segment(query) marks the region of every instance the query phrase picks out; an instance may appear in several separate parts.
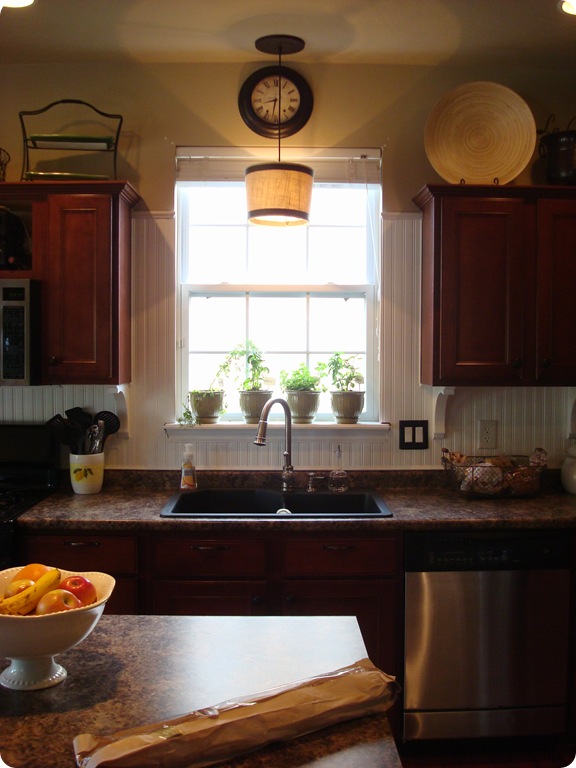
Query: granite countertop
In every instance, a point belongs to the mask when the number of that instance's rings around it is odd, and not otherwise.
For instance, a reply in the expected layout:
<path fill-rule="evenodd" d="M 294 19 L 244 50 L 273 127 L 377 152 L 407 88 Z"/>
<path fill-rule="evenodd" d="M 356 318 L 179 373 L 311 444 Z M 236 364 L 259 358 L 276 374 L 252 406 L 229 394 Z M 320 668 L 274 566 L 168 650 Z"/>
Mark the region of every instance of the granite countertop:
<path fill-rule="evenodd" d="M 518 528 L 576 528 L 576 495 L 565 493 L 557 482 L 548 483 L 539 494 L 530 498 L 486 499 L 470 499 L 445 486 L 443 473 L 403 473 L 370 472 L 351 474 L 353 487 L 371 488 L 381 495 L 393 514 L 392 518 L 355 520 L 351 519 L 313 520 L 293 519 L 242 519 L 238 520 L 204 519 L 173 520 L 159 517 L 162 508 L 178 487 L 178 473 L 131 473 L 107 472 L 103 491 L 93 495 L 76 495 L 66 488 L 41 502 L 19 518 L 19 524 L 25 529 L 118 530 L 157 530 L 166 532 L 177 530 L 246 530 L 247 526 L 252 531 L 324 531 L 376 530 L 380 533 L 393 530 L 442 529 L 465 527 L 484 529 L 501 527 Z M 260 473 L 198 472 L 200 488 L 278 486 L 278 473 Z"/>
<path fill-rule="evenodd" d="M 244 696 L 344 667 L 367 656 L 355 617 L 208 617 L 110 616 L 104 615 L 90 636 L 78 646 L 58 656 L 58 661 L 67 669 L 68 677 L 57 686 L 37 691 L 13 691 L 0 687 L 0 757 L 13 768 L 72 768 L 75 764 L 72 741 L 79 733 L 110 734 L 126 728 L 162 721 L 239 696 Z M 320 763 L 327 768 L 402 768 L 385 713 L 348 721 L 287 742 L 278 743 L 222 764 L 222 768 L 307 768 Z"/>

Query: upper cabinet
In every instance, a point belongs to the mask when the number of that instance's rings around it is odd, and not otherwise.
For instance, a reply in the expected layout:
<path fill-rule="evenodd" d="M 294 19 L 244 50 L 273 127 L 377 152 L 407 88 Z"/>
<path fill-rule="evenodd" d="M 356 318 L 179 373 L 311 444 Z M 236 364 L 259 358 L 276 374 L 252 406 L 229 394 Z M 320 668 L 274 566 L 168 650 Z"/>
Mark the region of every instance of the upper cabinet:
<path fill-rule="evenodd" d="M 127 182 L 104 181 L 100 182 L 41 182 L 0 184 L 0 205 L 19 213 L 28 228 L 31 239 L 31 260 L 13 263 L 5 262 L 0 269 L 0 278 L 26 277 L 39 280 L 42 307 L 41 366 L 43 384 L 117 384 L 130 382 L 131 376 L 130 320 L 131 312 L 130 286 L 131 282 L 130 253 L 131 209 L 140 198 Z"/>
<path fill-rule="evenodd" d="M 576 320 L 573 288 L 576 282 L 576 189 L 565 187 L 514 187 L 431 185 L 422 189 L 415 199 L 423 214 L 421 382 L 432 385 L 513 385 L 576 386 Z"/>

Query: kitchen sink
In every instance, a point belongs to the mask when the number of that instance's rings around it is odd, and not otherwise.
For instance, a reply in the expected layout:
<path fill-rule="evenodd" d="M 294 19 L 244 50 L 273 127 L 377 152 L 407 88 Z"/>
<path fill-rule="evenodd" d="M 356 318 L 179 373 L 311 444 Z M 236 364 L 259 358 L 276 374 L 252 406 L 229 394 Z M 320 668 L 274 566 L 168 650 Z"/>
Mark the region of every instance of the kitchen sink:
<path fill-rule="evenodd" d="M 202 489 L 190 491 L 182 491 L 173 495 L 162 510 L 161 516 L 168 518 L 293 518 L 374 518 L 391 517 L 392 514 L 383 500 L 376 493 L 364 491 L 351 491 L 341 494 L 326 492 L 309 493 L 305 491 L 286 492 L 262 489 Z"/>

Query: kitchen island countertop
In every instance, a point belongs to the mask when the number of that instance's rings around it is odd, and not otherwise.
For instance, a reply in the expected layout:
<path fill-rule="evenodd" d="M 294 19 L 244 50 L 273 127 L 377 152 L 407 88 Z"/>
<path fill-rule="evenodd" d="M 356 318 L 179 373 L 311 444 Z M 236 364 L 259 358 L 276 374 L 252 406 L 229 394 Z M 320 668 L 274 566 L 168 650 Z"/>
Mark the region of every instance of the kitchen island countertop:
<path fill-rule="evenodd" d="M 72 739 L 80 733 L 104 734 L 173 717 L 235 697 L 247 695 L 344 667 L 367 656 L 355 617 L 213 617 L 103 616 L 90 636 L 78 646 L 60 655 L 57 660 L 68 670 L 68 676 L 61 684 L 39 691 L 14 691 L 0 688 L 0 758 L 14 768 L 72 768 L 75 764 Z M 385 713 L 353 719 L 288 742 L 277 743 L 220 765 L 224 768 L 310 768 L 321 763 L 324 768 L 402 768 Z"/>

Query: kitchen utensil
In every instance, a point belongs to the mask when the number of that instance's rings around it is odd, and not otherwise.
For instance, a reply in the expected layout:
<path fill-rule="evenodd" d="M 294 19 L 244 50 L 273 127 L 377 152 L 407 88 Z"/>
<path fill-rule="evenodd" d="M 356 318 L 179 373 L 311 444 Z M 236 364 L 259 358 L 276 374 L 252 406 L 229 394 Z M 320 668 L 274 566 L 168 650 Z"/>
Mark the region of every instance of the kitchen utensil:
<path fill-rule="evenodd" d="M 93 421 L 92 415 L 80 407 L 74 407 L 65 411 L 66 416 L 68 420 L 81 426 L 85 430 L 87 430 Z"/>
<path fill-rule="evenodd" d="M 121 423 L 119 417 L 111 411 L 99 411 L 94 417 L 94 423 L 98 423 L 100 421 L 104 421 L 104 433 L 102 439 L 101 451 L 103 448 L 105 442 L 109 435 L 114 434 L 119 430 Z"/>
<path fill-rule="evenodd" d="M 84 429 L 77 424 L 72 423 L 66 419 L 60 414 L 56 414 L 45 423 L 47 424 L 56 436 L 59 442 L 70 447 L 73 452 L 81 452 L 84 439 Z"/>
<path fill-rule="evenodd" d="M 464 84 L 450 91 L 439 100 L 428 117 L 425 129 L 425 148 L 429 161 L 442 178 L 451 183 L 482 184 L 505 184 L 517 177 L 530 161 L 536 145 L 537 130 L 533 116 L 527 104 L 514 91 L 497 83 L 480 81 Z"/>

